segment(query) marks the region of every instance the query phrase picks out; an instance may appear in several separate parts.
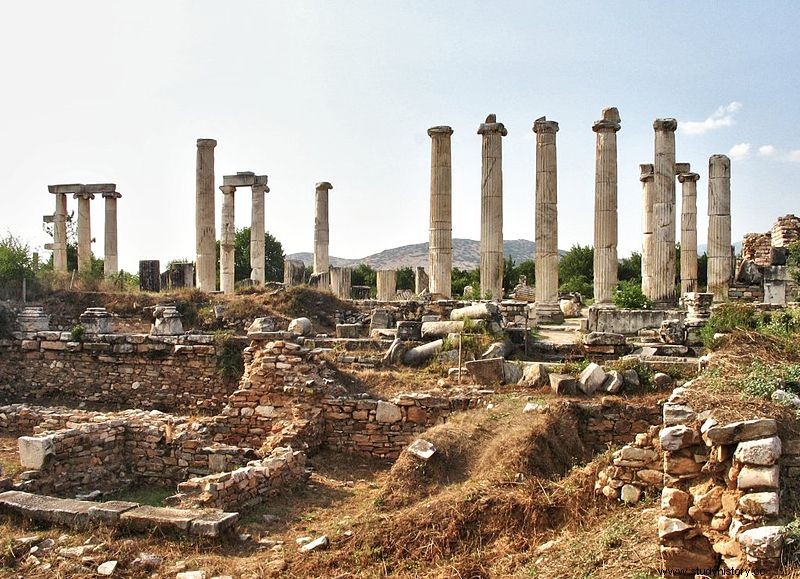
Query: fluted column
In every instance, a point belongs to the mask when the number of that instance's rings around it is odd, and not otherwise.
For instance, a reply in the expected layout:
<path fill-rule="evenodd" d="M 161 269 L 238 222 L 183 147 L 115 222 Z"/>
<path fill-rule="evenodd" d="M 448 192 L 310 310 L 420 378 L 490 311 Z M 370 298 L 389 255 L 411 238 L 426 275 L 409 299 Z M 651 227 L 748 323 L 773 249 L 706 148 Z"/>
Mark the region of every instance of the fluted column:
<path fill-rule="evenodd" d="M 675 203 L 676 199 L 675 174 L 675 131 L 678 125 L 675 119 L 668 118 L 654 120 L 655 144 L 653 201 L 652 207 L 653 215 L 652 274 L 650 286 L 652 301 L 661 307 L 669 307 L 675 305 L 676 237 Z"/>
<path fill-rule="evenodd" d="M 596 304 L 610 304 L 618 281 L 618 258 L 617 254 L 618 226 L 617 132 L 620 128 L 620 117 L 617 109 L 612 107 L 603 110 L 603 118 L 595 122 L 592 128 L 597 135 L 596 140 L 595 209 L 594 236 L 594 299 Z"/>
<path fill-rule="evenodd" d="M 204 291 L 214 291 L 216 287 L 216 241 L 214 175 L 214 149 L 217 143 L 214 139 L 197 139 L 196 175 L 196 263 L 197 287 Z"/>
<path fill-rule="evenodd" d="M 699 291 L 698 284 L 697 226 L 697 207 L 696 203 L 698 174 L 692 172 L 678 173 L 678 179 L 682 186 L 682 212 L 681 216 L 680 261 L 681 294 Z"/>
<path fill-rule="evenodd" d="M 431 138 L 430 226 L 429 237 L 429 260 L 430 283 L 429 292 L 451 298 L 452 256 L 452 188 L 451 165 L 451 142 L 452 128 L 447 126 L 439 126 L 428 129 L 428 134 Z"/>
<path fill-rule="evenodd" d="M 104 199 L 105 208 L 104 235 L 104 275 L 108 276 L 117 274 L 119 270 L 118 265 L 118 238 L 117 215 L 117 199 L 121 197 L 121 193 L 114 191 L 108 191 L 101 194 Z"/>
<path fill-rule="evenodd" d="M 234 293 L 235 289 L 235 197 L 236 187 L 223 185 L 218 188 L 223 193 L 221 227 L 220 252 L 220 288 L 223 293 L 229 295 Z"/>
<path fill-rule="evenodd" d="M 316 184 L 315 201 L 314 256 L 313 273 L 324 273 L 328 271 L 330 267 L 329 258 L 329 215 L 328 207 L 329 191 L 333 186 L 328 182 L 321 182 Z"/>
<path fill-rule="evenodd" d="M 394 301 L 397 292 L 396 287 L 396 270 L 380 270 L 376 272 L 377 284 L 377 301 Z"/>
<path fill-rule="evenodd" d="M 482 165 L 481 210 L 480 267 L 480 289 L 482 297 L 490 295 L 492 299 L 502 299 L 503 295 L 502 289 L 504 260 L 503 251 L 503 192 L 502 169 L 502 137 L 506 135 L 507 131 L 503 124 L 497 122 L 495 114 L 490 114 L 479 127 L 478 134 L 482 135 Z"/>
<path fill-rule="evenodd" d="M 642 244 L 641 267 L 642 289 L 645 296 L 652 301 L 651 281 L 653 275 L 652 266 L 653 228 L 653 196 L 654 174 L 653 164 L 640 164 L 640 180 L 642 183 Z"/>
<path fill-rule="evenodd" d="M 91 271 L 91 259 L 92 255 L 91 248 L 91 230 L 90 201 L 94 198 L 94 194 L 90 192 L 74 193 L 74 198 L 78 199 L 77 240 L 77 251 L 78 273 L 87 273 Z"/>
<path fill-rule="evenodd" d="M 727 299 L 731 272 L 731 215 L 730 180 L 731 172 L 730 159 L 724 155 L 712 155 L 709 160 L 708 211 L 709 220 L 708 239 L 708 292 L 714 294 L 714 301 L 723 301 Z"/>
<path fill-rule="evenodd" d="M 347 300 L 351 299 L 352 281 L 352 268 L 348 267 L 330 267 L 330 285 L 332 293 L 341 300 Z"/>
<path fill-rule="evenodd" d="M 263 183 L 251 186 L 252 197 L 251 214 L 250 262 L 251 268 L 251 280 L 258 285 L 264 285 L 265 281 L 265 194 L 269 192 L 269 187 Z"/>
<path fill-rule="evenodd" d="M 53 242 L 52 246 L 53 252 L 53 264 L 55 272 L 65 273 L 68 271 L 67 250 L 67 195 L 64 193 L 55 193 L 55 199 L 56 203 L 53 221 Z"/>

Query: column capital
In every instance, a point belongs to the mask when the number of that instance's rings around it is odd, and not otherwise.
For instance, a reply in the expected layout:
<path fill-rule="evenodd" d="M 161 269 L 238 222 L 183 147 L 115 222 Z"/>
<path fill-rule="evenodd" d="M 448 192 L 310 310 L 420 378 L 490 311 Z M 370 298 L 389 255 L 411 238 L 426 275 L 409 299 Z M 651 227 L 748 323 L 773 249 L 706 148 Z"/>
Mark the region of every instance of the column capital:
<path fill-rule="evenodd" d="M 236 189 L 236 187 L 235 186 L 227 185 L 223 185 L 218 187 L 223 194 L 227 195 L 235 193 Z"/>
<path fill-rule="evenodd" d="M 108 199 L 108 198 L 112 198 L 117 199 L 122 197 L 122 193 L 115 191 L 108 191 L 102 193 L 102 197 Z"/>
<path fill-rule="evenodd" d="M 427 134 L 431 137 L 442 135 L 449 136 L 453 134 L 453 129 L 449 126 L 435 126 L 427 129 Z"/>
<path fill-rule="evenodd" d="M 535 120 L 532 128 L 533 132 L 537 133 L 556 133 L 559 129 L 559 124 L 555 121 L 548 121 L 545 116 L 543 116 Z"/>
<path fill-rule="evenodd" d="M 731 161 L 729 157 L 723 154 L 714 154 L 709 159 L 709 178 L 730 178 Z"/>
<path fill-rule="evenodd" d="M 323 191 L 333 189 L 332 183 L 328 182 L 319 182 L 315 184 L 315 189 L 318 191 Z"/>
<path fill-rule="evenodd" d="M 678 175 L 691 172 L 691 168 L 690 163 L 676 163 L 675 165 L 675 169 L 676 175 Z"/>
<path fill-rule="evenodd" d="M 94 193 L 87 191 L 83 190 L 83 191 L 76 192 L 73 194 L 73 198 L 78 199 L 84 199 L 91 200 L 95 198 L 95 197 Z"/>
<path fill-rule="evenodd" d="M 677 128 L 677 123 L 676 119 L 672 118 L 658 118 L 653 122 L 653 126 L 654 130 L 659 131 L 674 132 Z"/>
<path fill-rule="evenodd" d="M 502 136 L 507 136 L 507 131 L 504 125 L 496 121 L 496 114 L 489 114 L 486 119 L 485 122 L 480 124 L 477 133 L 483 135 L 485 134 L 498 133 Z"/>
<path fill-rule="evenodd" d="M 253 193 L 267 193 L 270 191 L 269 187 L 265 184 L 255 184 L 251 186 L 251 189 Z"/>
<path fill-rule="evenodd" d="M 620 122 L 621 121 L 617 107 L 609 107 L 602 110 L 602 119 L 595 122 L 592 127 L 594 132 L 605 132 L 612 131 L 616 132 L 620 130 L 621 127 Z"/>
<path fill-rule="evenodd" d="M 640 181 L 644 182 L 650 180 L 654 179 L 654 164 L 640 164 Z"/>
<path fill-rule="evenodd" d="M 700 177 L 699 174 L 691 172 L 687 172 L 678 174 L 677 178 L 681 183 L 688 182 L 694 182 L 698 181 Z"/>
<path fill-rule="evenodd" d="M 216 147 L 217 143 L 218 142 L 214 139 L 204 138 L 197 139 L 197 148 L 212 148 Z"/>

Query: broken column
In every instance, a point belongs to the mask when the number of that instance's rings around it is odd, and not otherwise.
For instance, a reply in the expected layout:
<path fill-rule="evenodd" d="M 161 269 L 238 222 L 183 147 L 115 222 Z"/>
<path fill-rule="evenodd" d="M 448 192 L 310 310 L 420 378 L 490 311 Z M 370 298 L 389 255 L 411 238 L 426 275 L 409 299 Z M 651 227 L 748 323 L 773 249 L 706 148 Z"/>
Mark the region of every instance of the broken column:
<path fill-rule="evenodd" d="M 121 197 L 120 193 L 115 190 L 113 191 L 106 191 L 102 193 L 105 205 L 104 242 L 104 274 L 107 276 L 117 274 L 119 270 L 118 263 L 118 239 L 117 216 L 117 199 Z"/>
<path fill-rule="evenodd" d="M 48 192 L 55 194 L 55 212 L 52 219 L 53 227 L 53 242 L 50 246 L 53 252 L 53 267 L 55 272 L 60 273 L 66 273 L 68 269 L 67 256 L 67 188 L 70 188 L 69 193 L 74 193 L 75 188 L 82 187 L 79 185 L 53 185 L 48 187 Z"/>
<path fill-rule="evenodd" d="M 713 293 L 715 302 L 726 300 L 732 271 L 731 262 L 731 235 L 730 194 L 730 159 L 724 155 L 712 155 L 709 160 L 708 209 L 709 222 L 708 237 L 708 292 Z"/>
<path fill-rule="evenodd" d="M 327 182 L 318 182 L 315 187 L 315 218 L 314 241 L 314 254 L 313 273 L 324 273 L 328 271 L 330 266 L 329 257 L 329 213 L 328 209 L 329 191 L 332 187 L 331 183 Z"/>
<path fill-rule="evenodd" d="M 330 285 L 332 293 L 341 300 L 347 300 L 351 299 L 351 293 L 352 281 L 351 283 L 352 268 L 348 267 L 330 267 Z"/>
<path fill-rule="evenodd" d="M 196 175 L 196 265 L 197 287 L 204 291 L 214 291 L 216 287 L 216 238 L 215 215 L 214 168 L 214 149 L 217 143 L 214 139 L 197 139 Z"/>
<path fill-rule="evenodd" d="M 533 130 L 536 134 L 536 176 L 535 199 L 535 235 L 536 301 L 534 305 L 534 313 L 538 323 L 563 323 L 563 314 L 559 306 L 558 285 L 558 230 L 557 207 L 557 169 L 556 134 L 559 129 L 557 122 L 547 121 L 544 116 L 534 121 Z"/>
<path fill-rule="evenodd" d="M 620 128 L 620 117 L 617 109 L 612 107 L 603 110 L 603 118 L 595 122 L 592 128 L 597 135 L 596 142 L 595 209 L 594 236 L 594 299 L 596 304 L 610 304 L 618 281 L 618 265 L 617 252 L 618 230 L 617 195 L 617 132 Z"/>
<path fill-rule="evenodd" d="M 139 263 L 139 275 L 140 291 L 159 292 L 161 288 L 160 267 L 160 260 L 141 260 Z"/>
<path fill-rule="evenodd" d="M 377 286 L 377 301 L 391 301 L 395 300 L 397 291 L 396 288 L 396 270 L 380 270 L 376 272 Z"/>
<path fill-rule="evenodd" d="M 428 129 L 428 134 L 431 138 L 430 226 L 429 239 L 429 289 L 431 293 L 441 295 L 447 298 L 451 298 L 452 254 L 452 187 L 451 164 L 451 142 L 452 128 L 447 126 L 439 126 Z"/>
<path fill-rule="evenodd" d="M 229 295 L 234 293 L 235 283 L 235 197 L 236 187 L 227 185 L 224 185 L 219 188 L 223 194 L 221 228 L 220 251 L 220 288 L 223 293 Z"/>
<path fill-rule="evenodd" d="M 74 198 L 78 199 L 77 240 L 77 251 L 78 273 L 89 273 L 91 270 L 91 232 L 90 201 L 95 198 L 93 193 L 84 190 L 79 192 L 74 193 Z"/>
<path fill-rule="evenodd" d="M 666 308 L 675 306 L 675 298 L 676 245 L 675 208 L 676 189 L 675 184 L 675 132 L 678 124 L 674 118 L 655 119 L 653 126 L 655 133 L 655 151 L 653 197 L 652 209 L 653 229 L 652 260 L 650 285 L 651 299 L 659 307 Z"/>
<path fill-rule="evenodd" d="M 418 265 L 415 269 L 415 294 L 420 295 L 425 294 L 429 292 L 429 286 L 430 282 L 428 274 L 425 271 L 424 267 Z"/>
<path fill-rule="evenodd" d="M 480 250 L 480 286 L 481 296 L 493 299 L 502 299 L 503 271 L 504 266 L 503 243 L 503 216 L 502 147 L 502 137 L 507 135 L 507 131 L 503 124 L 496 121 L 496 115 L 490 114 L 479 127 L 478 134 L 482 135 L 481 227 Z"/>
<path fill-rule="evenodd" d="M 266 176 L 263 176 L 264 183 L 257 183 L 251 186 L 252 197 L 251 220 L 250 257 L 251 272 L 250 279 L 258 285 L 264 285 L 265 281 L 265 194 L 269 192 L 269 188 L 266 183 Z"/>
<path fill-rule="evenodd" d="M 302 285 L 305 280 L 305 266 L 303 262 L 299 260 L 284 260 L 284 284 L 288 287 Z"/>
<path fill-rule="evenodd" d="M 640 180 L 642 183 L 642 246 L 641 267 L 642 289 L 645 296 L 652 301 L 651 281 L 652 275 L 653 214 L 652 214 L 654 174 L 653 164 L 640 164 Z"/>
<path fill-rule="evenodd" d="M 686 172 L 678 172 L 678 179 L 682 186 L 682 212 L 681 217 L 680 262 L 681 294 L 698 291 L 697 228 L 697 207 L 696 203 L 698 174 L 688 171 Z"/>

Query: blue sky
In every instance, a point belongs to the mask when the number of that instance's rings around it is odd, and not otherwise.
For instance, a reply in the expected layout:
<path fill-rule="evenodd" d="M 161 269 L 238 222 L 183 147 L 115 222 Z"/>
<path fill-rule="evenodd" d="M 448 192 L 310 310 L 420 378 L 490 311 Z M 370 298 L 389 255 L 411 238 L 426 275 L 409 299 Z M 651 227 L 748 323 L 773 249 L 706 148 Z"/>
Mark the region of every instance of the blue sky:
<path fill-rule="evenodd" d="M 120 266 L 135 271 L 139 259 L 194 258 L 194 141 L 200 137 L 217 139 L 216 176 L 246 170 L 269 174 L 266 226 L 283 244 L 287 253 L 312 250 L 314 182 L 331 180 L 331 254 L 357 258 L 388 247 L 427 240 L 430 142 L 425 129 L 442 124 L 453 126 L 454 237 L 479 238 L 480 136 L 475 132 L 487 114 L 494 112 L 510 133 L 504 140 L 505 238 L 534 238 L 534 119 L 544 115 L 558 122 L 559 247 L 592 242 L 595 122 L 604 106 L 618 106 L 622 120 L 619 142 L 620 254 L 640 248 L 641 196 L 637 164 L 653 161 L 653 118 L 676 117 L 682 125 L 677 136 L 678 161 L 687 162 L 702 176 L 698 184 L 699 243 L 705 243 L 708 156 L 719 152 L 732 155 L 732 216 L 734 240 L 751 231 L 767 231 L 777 216 L 797 211 L 800 162 L 798 39 L 799 10 L 795 2 L 586 2 L 370 1 L 214 2 L 204 0 L 116 2 L 19 2 L 5 6 L 0 28 L 0 135 L 0 232 L 12 231 L 39 248 L 47 241 L 41 229 L 41 215 L 54 211 L 48 183 L 115 182 L 124 197 L 119 201 Z M 102 255 L 102 199 L 93 201 L 94 252 Z M 237 197 L 237 226 L 249 225 L 249 198 L 243 190 Z"/>

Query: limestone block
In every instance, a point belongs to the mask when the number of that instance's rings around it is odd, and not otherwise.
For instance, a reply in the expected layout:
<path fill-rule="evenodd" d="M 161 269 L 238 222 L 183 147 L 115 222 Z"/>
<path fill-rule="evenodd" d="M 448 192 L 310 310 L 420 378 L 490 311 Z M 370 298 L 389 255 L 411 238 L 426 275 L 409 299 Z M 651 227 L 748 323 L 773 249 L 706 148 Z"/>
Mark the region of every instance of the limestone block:
<path fill-rule="evenodd" d="M 278 321 L 276 317 L 270 317 L 260 317 L 255 319 L 247 329 L 248 334 L 252 333 L 273 332 L 278 330 Z"/>
<path fill-rule="evenodd" d="M 577 390 L 577 381 L 572 376 L 564 374 L 550 374 L 549 376 L 550 386 L 552 393 L 558 395 L 574 395 Z"/>
<path fill-rule="evenodd" d="M 775 465 L 770 467 L 765 467 L 745 465 L 741 470 L 737 478 L 737 487 L 741 490 L 768 488 L 778 489 L 779 484 L 779 466 Z"/>
<path fill-rule="evenodd" d="M 376 421 L 379 423 L 384 423 L 386 424 L 398 422 L 402 419 L 402 413 L 400 407 L 393 403 L 380 400 L 377 402 L 376 413 Z"/>
<path fill-rule="evenodd" d="M 583 336 L 583 345 L 626 345 L 626 339 L 623 334 L 608 332 L 592 332 Z"/>
<path fill-rule="evenodd" d="M 714 569 L 718 565 L 717 556 L 713 551 L 710 542 L 705 537 L 701 536 L 688 540 L 684 540 L 683 546 L 667 546 L 663 545 L 659 548 L 664 568 L 670 570 Z M 695 575 L 690 570 L 688 576 Z"/>
<path fill-rule="evenodd" d="M 581 304 L 571 299 L 559 299 L 559 306 L 565 318 L 576 318 L 580 317 L 581 313 Z"/>
<path fill-rule="evenodd" d="M 754 465 L 769 466 L 777 462 L 781 455 L 781 440 L 776 435 L 768 438 L 746 441 L 739 443 L 734 454 L 734 458 L 742 463 Z"/>
<path fill-rule="evenodd" d="M 779 513 L 779 496 L 777 492 L 758 492 L 746 494 L 741 496 L 738 502 L 739 511 L 744 514 L 755 517 L 768 516 L 777 516 Z"/>
<path fill-rule="evenodd" d="M 660 539 L 667 539 L 676 537 L 682 535 L 693 527 L 679 519 L 661 515 L 658 520 L 658 535 Z"/>
<path fill-rule="evenodd" d="M 517 384 L 522 378 L 523 374 L 523 370 L 520 364 L 516 362 L 510 362 L 506 360 L 503 360 L 503 384 Z"/>
<path fill-rule="evenodd" d="M 624 380 L 622 376 L 617 370 L 612 370 L 607 373 L 607 377 L 602 386 L 602 390 L 608 393 L 613 394 L 620 392 L 624 384 Z"/>
<path fill-rule="evenodd" d="M 784 541 L 785 535 L 785 528 L 781 526 L 765 526 L 745 531 L 738 535 L 738 540 L 747 555 L 759 559 L 768 559 L 780 557 Z"/>
<path fill-rule="evenodd" d="M 777 433 L 777 422 L 773 419 L 757 419 L 737 422 L 719 426 L 719 425 L 709 423 L 710 418 L 701 430 L 703 433 L 703 438 L 707 445 L 721 445 L 769 437 Z"/>
<path fill-rule="evenodd" d="M 696 413 L 687 405 L 667 402 L 663 406 L 663 421 L 665 426 L 671 426 L 692 423 L 696 418 Z"/>
<path fill-rule="evenodd" d="M 633 504 L 637 503 L 640 499 L 642 494 L 641 489 L 633 485 L 629 484 L 624 484 L 620 490 L 620 500 L 627 504 Z"/>
<path fill-rule="evenodd" d="M 498 385 L 504 383 L 504 358 L 491 358 L 489 359 L 475 360 L 466 362 L 465 366 L 476 383 L 484 385 Z"/>
<path fill-rule="evenodd" d="M 238 520 L 239 514 L 234 512 L 206 512 L 194 519 L 189 526 L 189 533 L 192 535 L 208 537 L 218 537 L 225 531 L 233 527 Z"/>
<path fill-rule="evenodd" d="M 659 433 L 659 440 L 663 449 L 673 451 L 697 444 L 701 442 L 698 431 L 684 425 L 676 425 L 663 428 Z"/>
<path fill-rule="evenodd" d="M 721 486 L 714 486 L 706 491 L 695 494 L 693 498 L 694 506 L 702 512 L 712 515 L 722 509 L 722 498 L 724 490 Z"/>
<path fill-rule="evenodd" d="M 624 385 L 628 388 L 638 388 L 640 385 L 640 381 L 638 373 L 633 369 L 623 370 L 622 374 Z"/>
<path fill-rule="evenodd" d="M 464 307 L 462 308 L 456 308 L 451 311 L 450 316 L 450 321 L 461 321 L 469 319 L 476 320 L 489 320 L 496 319 L 500 316 L 498 304 L 488 302 Z"/>
<path fill-rule="evenodd" d="M 38 470 L 42 469 L 45 465 L 49 456 L 53 455 L 55 451 L 55 446 L 54 444 L 55 438 L 52 434 L 45 436 L 23 436 L 18 438 L 18 446 L 21 466 L 26 469 Z"/>
<path fill-rule="evenodd" d="M 535 363 L 523 363 L 522 368 L 522 377 L 518 384 L 524 387 L 533 388 L 538 388 L 543 387 L 549 384 L 549 373 L 546 367 L 542 364 L 533 362 Z"/>
<path fill-rule="evenodd" d="M 407 449 L 408 452 L 425 461 L 429 460 L 437 450 L 435 446 L 430 442 L 420 438 L 414 441 Z"/>
<path fill-rule="evenodd" d="M 107 525 L 116 525 L 122 513 L 140 506 L 138 503 L 123 501 L 107 501 L 102 503 L 98 503 L 88 509 L 90 520 Z"/>
<path fill-rule="evenodd" d="M 664 487 L 662 491 L 661 502 L 662 513 L 667 517 L 680 518 L 687 515 L 691 499 L 691 495 L 676 488 Z"/>
<path fill-rule="evenodd" d="M 288 327 L 288 331 L 293 334 L 299 336 L 310 336 L 313 331 L 313 326 L 311 321 L 308 318 L 302 317 L 291 320 Z"/>
<path fill-rule="evenodd" d="M 601 387 L 606 378 L 606 374 L 602 368 L 597 363 L 590 363 L 581 374 L 578 379 L 578 389 L 585 394 L 590 395 L 594 393 L 597 389 Z"/>

